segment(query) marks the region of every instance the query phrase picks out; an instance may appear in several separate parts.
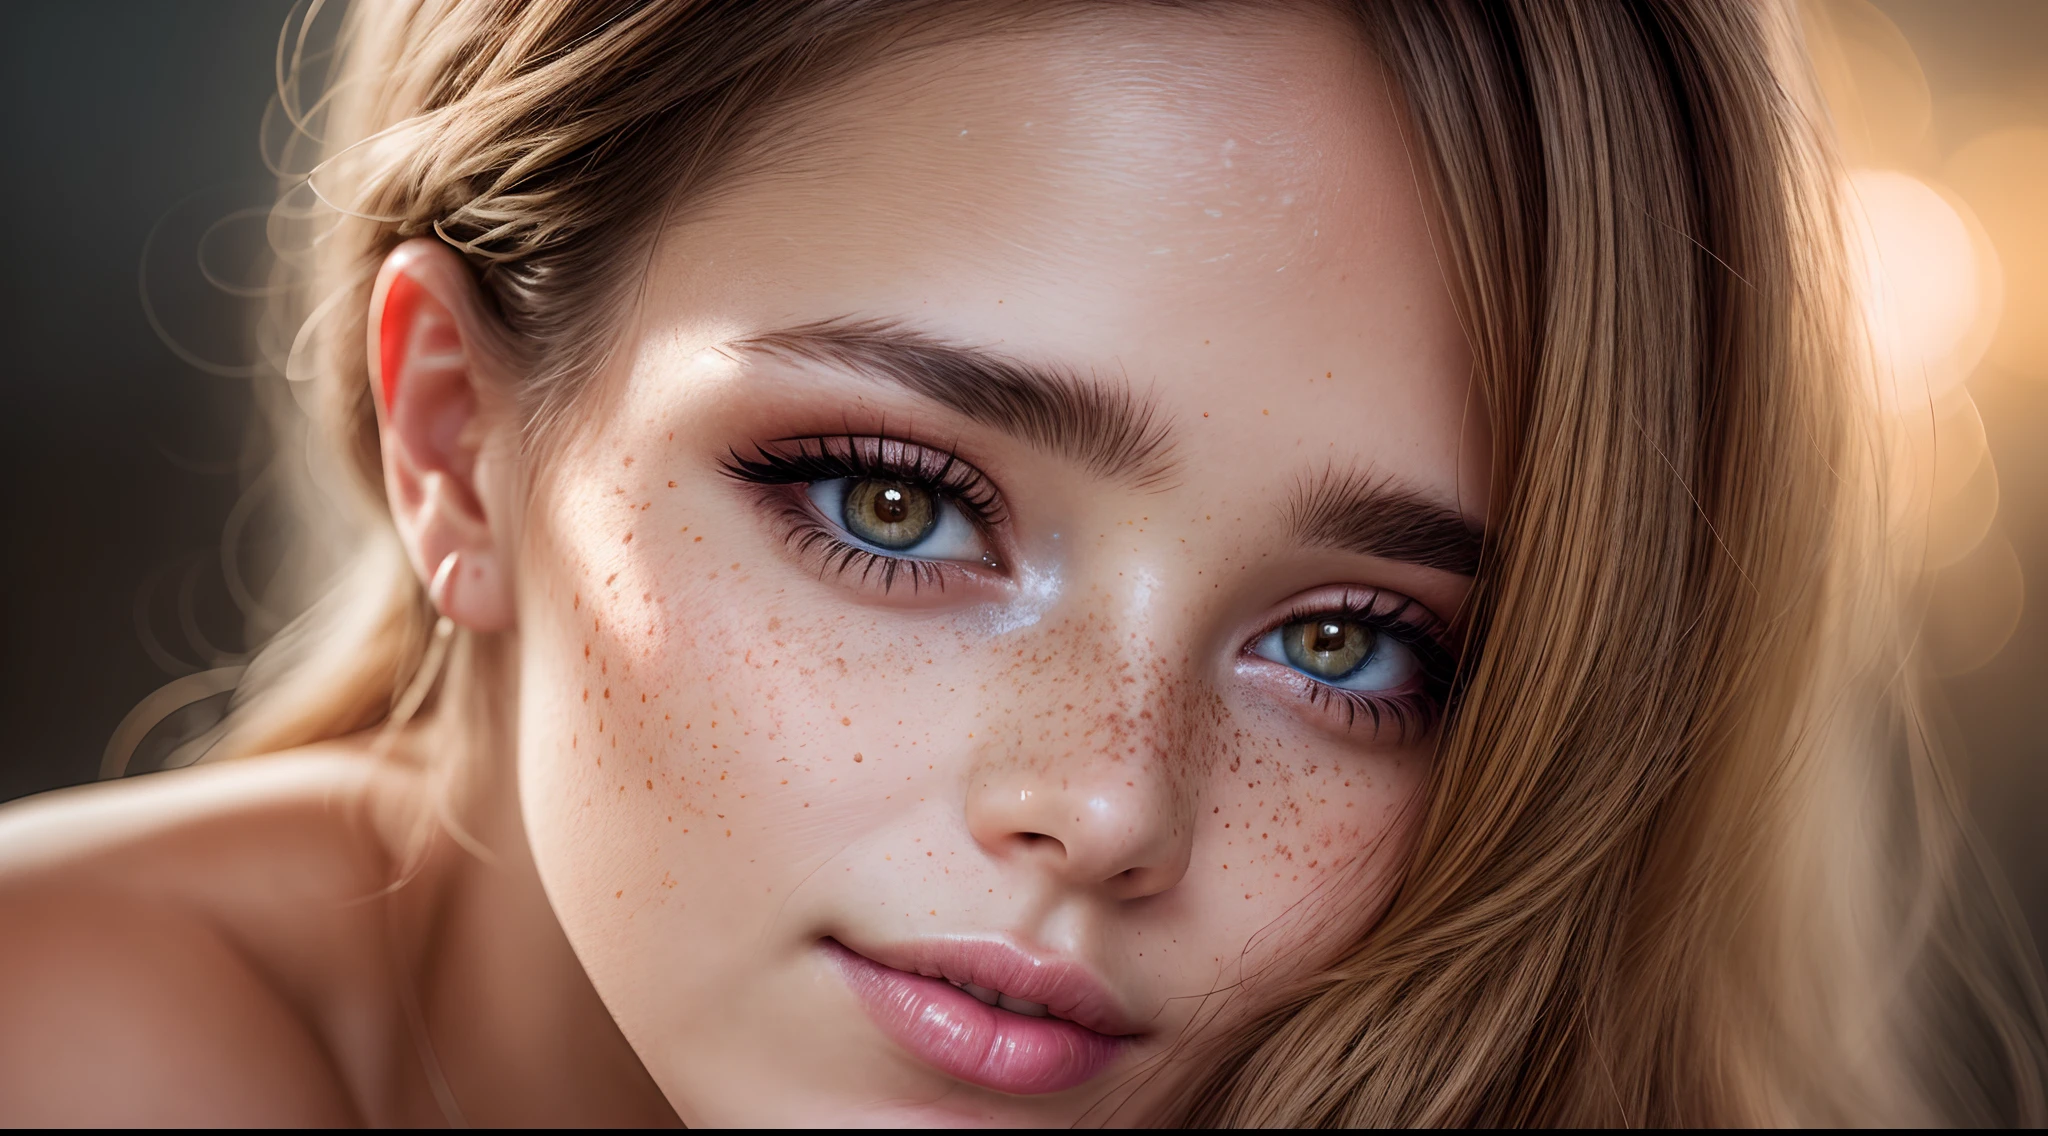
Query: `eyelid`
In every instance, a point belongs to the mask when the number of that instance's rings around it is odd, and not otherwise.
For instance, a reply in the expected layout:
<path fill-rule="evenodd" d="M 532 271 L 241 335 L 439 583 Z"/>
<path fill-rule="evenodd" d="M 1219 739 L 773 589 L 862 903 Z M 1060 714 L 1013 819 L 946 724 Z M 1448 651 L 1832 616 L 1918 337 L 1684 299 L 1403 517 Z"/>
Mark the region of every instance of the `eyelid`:
<path fill-rule="evenodd" d="M 1005 576 L 997 533 L 1008 518 L 1002 496 L 992 479 L 950 451 L 884 435 L 813 435 L 753 444 L 751 458 L 734 449 L 720 466 L 729 477 L 754 487 L 763 502 L 780 512 L 785 539 L 798 556 L 817 560 L 820 574 L 846 575 L 857 569 L 862 582 L 879 575 L 881 590 L 889 594 L 899 576 L 907 578 L 914 593 L 929 585 L 943 593 L 950 576 L 965 582 L 993 574 Z M 981 559 L 928 559 L 868 546 L 824 510 L 809 489 L 817 484 L 869 477 L 918 485 L 938 495 L 989 546 Z"/>
<path fill-rule="evenodd" d="M 757 485 L 796 485 L 847 478 L 874 477 L 911 482 L 955 499 L 969 508 L 983 525 L 993 528 L 1006 522 L 1007 512 L 1002 494 L 991 479 L 952 451 L 886 435 L 848 435 L 803 435 L 753 445 L 754 457 L 747 457 L 734 450 L 722 465 L 728 476 Z M 794 446 L 794 452 L 778 452 L 769 446 Z"/>
<path fill-rule="evenodd" d="M 1337 615 L 1354 619 L 1378 631 L 1390 632 L 1403 642 L 1427 641 L 1448 657 L 1448 625 L 1418 601 L 1390 590 L 1363 586 L 1342 586 L 1314 589 L 1289 603 L 1282 613 L 1263 622 L 1259 629 L 1248 641 L 1248 646 L 1287 624 L 1325 615 Z"/>
<path fill-rule="evenodd" d="M 1447 642 L 1448 625 L 1418 601 L 1387 590 L 1358 586 L 1313 589 L 1294 600 L 1276 617 L 1264 621 L 1239 654 L 1242 660 L 1283 673 L 1294 682 L 1300 699 L 1319 713 L 1342 714 L 1341 729 L 1348 731 L 1369 718 L 1375 734 L 1390 718 L 1403 738 L 1418 737 L 1435 727 L 1448 703 L 1457 665 Z M 1255 650 L 1263 640 L 1288 624 L 1325 615 L 1336 615 L 1363 623 L 1414 652 L 1420 669 L 1413 688 L 1396 692 L 1350 690 L 1325 681 L 1285 663 L 1267 658 Z"/>

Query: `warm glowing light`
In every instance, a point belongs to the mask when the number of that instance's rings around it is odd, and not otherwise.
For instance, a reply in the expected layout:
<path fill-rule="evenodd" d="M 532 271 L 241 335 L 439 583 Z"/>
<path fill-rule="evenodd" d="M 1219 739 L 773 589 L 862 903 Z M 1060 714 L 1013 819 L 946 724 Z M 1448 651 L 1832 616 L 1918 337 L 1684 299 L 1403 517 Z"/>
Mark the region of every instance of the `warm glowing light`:
<path fill-rule="evenodd" d="M 1816 76 L 1832 112 L 1846 156 L 1856 165 L 1890 166 L 1912 164 L 1923 152 L 1932 115 L 1932 99 L 1927 77 L 1913 48 L 1894 22 L 1868 0 L 1830 0 L 1823 4 L 1800 4 L 1801 15 L 1807 22 Z"/>
<path fill-rule="evenodd" d="M 1925 412 L 1928 402 L 1959 385 L 1980 358 L 1996 316 L 1993 290 L 1985 288 L 1982 258 L 1991 254 L 1959 207 L 1923 181 L 1900 171 L 1865 169 L 1850 176 L 1849 209 L 1858 231 L 1865 313 L 1879 369 L 1878 380 L 1886 408 L 1896 413 Z"/>
<path fill-rule="evenodd" d="M 1927 526 L 1926 567 L 1943 568 L 1960 561 L 1978 547 L 1992 527 L 2000 504 L 1999 482 L 1995 463 L 1981 453 L 1970 474 L 1951 496 L 1934 498 Z M 1937 481 L 1944 463 L 1937 456 Z"/>
<path fill-rule="evenodd" d="M 1996 246 L 2003 265 L 2002 280 L 2006 302 L 2014 313 L 2029 313 L 2031 318 L 2013 318 L 1999 327 L 1990 361 L 2012 371 L 2041 378 L 2048 377 L 2048 319 L 2040 314 L 2048 311 L 2048 128 L 2030 125 L 1994 130 L 1970 141 L 1951 156 L 1943 171 L 1943 179 L 1968 201 Z"/>

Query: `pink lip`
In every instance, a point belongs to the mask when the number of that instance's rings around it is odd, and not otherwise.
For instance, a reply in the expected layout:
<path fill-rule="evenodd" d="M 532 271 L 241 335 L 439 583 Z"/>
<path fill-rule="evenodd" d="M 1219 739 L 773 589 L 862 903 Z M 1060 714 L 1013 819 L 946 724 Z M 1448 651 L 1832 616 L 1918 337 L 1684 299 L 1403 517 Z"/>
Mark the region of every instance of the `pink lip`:
<path fill-rule="evenodd" d="M 874 951 L 889 960 L 886 964 L 828 938 L 820 944 L 831 955 L 877 1025 L 914 1056 L 955 1078 L 1002 1092 L 1018 1094 L 1052 1093 L 1077 1086 L 1097 1076 L 1122 1053 L 1135 1029 L 1101 983 L 1077 965 L 1043 961 L 1007 944 L 980 940 L 928 940 Z M 986 1004 L 951 983 L 971 983 L 1047 1007 L 1053 1017 L 1030 1017 Z"/>

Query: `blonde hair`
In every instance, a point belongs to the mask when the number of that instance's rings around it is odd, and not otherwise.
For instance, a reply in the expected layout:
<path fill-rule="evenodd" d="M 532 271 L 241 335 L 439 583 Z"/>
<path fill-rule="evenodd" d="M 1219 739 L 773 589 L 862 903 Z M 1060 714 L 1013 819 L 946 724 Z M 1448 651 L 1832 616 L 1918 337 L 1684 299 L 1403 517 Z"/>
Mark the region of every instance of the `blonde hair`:
<path fill-rule="evenodd" d="M 1778 9 L 1716 1 L 1360 0 L 1351 10 L 1407 111 L 1410 153 L 1437 209 L 1433 232 L 1471 342 L 1496 441 L 1492 528 L 1471 608 L 1473 635 L 1435 765 L 1419 841 L 1390 909 L 1362 943 L 1220 1048 L 1173 1120 L 1209 1124 L 1711 1124 L 2043 1121 L 2043 1013 L 2030 950 L 1968 841 L 1954 786 L 1916 708 L 1906 557 L 1886 520 L 1888 439 L 1855 325 L 1833 162 L 1791 24 Z M 269 753 L 387 721 L 425 651 L 434 617 L 386 517 L 364 348 L 368 288 L 379 262 L 402 239 L 436 234 L 467 256 L 524 360 L 520 397 L 534 448 L 565 426 L 667 215 L 708 190 L 779 109 L 929 29 L 960 24 L 964 6 L 935 0 L 799 0 L 761 5 L 513 0 L 358 0 L 314 83 L 317 3 L 281 48 L 285 115 L 317 156 L 273 217 L 290 287 L 277 316 L 291 333 L 283 431 L 309 422 L 316 462 L 298 511 L 339 521 L 350 566 L 249 667 L 216 753 Z M 469 643 L 450 665 L 488 658 L 490 644 Z"/>

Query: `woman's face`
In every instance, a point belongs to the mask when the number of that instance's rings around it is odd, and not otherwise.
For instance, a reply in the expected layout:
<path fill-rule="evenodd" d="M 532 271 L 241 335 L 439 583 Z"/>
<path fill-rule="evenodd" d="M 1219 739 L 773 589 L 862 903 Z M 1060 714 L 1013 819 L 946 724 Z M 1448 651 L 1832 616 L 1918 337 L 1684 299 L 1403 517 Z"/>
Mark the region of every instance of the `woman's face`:
<path fill-rule="evenodd" d="M 1257 16 L 1123 11 L 924 50 L 868 73 L 772 130 L 752 166 L 664 233 L 622 348 L 586 405 L 595 416 L 541 477 L 518 573 L 522 678 L 519 771 L 524 817 L 548 894 L 593 982 L 649 1070 L 688 1123 L 1063 1123 L 1148 1116 L 1188 1071 L 1172 1060 L 1241 1025 L 1305 971 L 1338 957 L 1378 916 L 1410 842 L 1483 507 L 1487 436 L 1386 83 L 1335 17 L 1261 10 Z"/>

